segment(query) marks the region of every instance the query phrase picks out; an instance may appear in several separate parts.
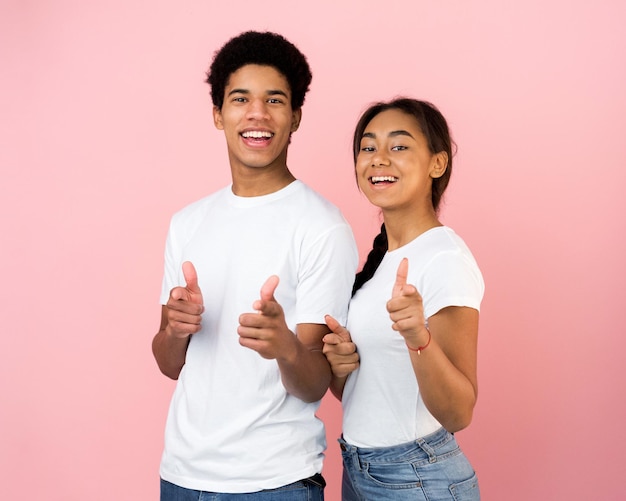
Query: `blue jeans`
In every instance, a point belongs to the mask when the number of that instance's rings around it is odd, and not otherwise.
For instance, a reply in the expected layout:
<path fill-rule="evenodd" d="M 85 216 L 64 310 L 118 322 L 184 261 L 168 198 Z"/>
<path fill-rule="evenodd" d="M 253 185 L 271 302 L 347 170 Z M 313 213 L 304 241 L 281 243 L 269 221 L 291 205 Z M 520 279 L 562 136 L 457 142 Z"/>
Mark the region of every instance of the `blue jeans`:
<path fill-rule="evenodd" d="M 321 475 L 315 475 L 315 476 L 292 483 L 278 488 L 249 493 L 223 493 L 207 492 L 188 489 L 181 487 L 161 479 L 161 489 L 160 500 L 163 501 L 324 501 L 324 491 L 325 482 Z"/>
<path fill-rule="evenodd" d="M 405 500 L 418 501 L 480 501 L 480 493 L 476 475 L 471 465 L 459 447 L 454 436 L 442 428 L 436 432 L 412 442 L 390 447 L 372 448 L 358 448 L 347 443 L 340 437 L 339 442 L 342 453 L 344 468 L 342 486 L 342 501 L 375 501 L 388 500 L 401 501 Z"/>

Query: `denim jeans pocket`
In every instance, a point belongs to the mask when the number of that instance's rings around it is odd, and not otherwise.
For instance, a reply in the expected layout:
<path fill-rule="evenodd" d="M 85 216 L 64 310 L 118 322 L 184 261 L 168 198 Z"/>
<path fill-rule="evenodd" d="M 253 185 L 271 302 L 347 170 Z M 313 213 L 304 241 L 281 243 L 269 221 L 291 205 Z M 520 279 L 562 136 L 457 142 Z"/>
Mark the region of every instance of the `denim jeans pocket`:
<path fill-rule="evenodd" d="M 364 471 L 367 477 L 380 486 L 390 489 L 409 489 L 421 487 L 421 483 L 415 471 L 414 466 L 410 463 L 402 463 L 392 462 L 388 463 L 380 462 L 364 463 Z"/>
<path fill-rule="evenodd" d="M 476 501 L 480 500 L 480 494 L 477 476 L 475 473 L 470 478 L 464 481 L 453 484 L 449 488 L 454 500 L 457 501 Z"/>

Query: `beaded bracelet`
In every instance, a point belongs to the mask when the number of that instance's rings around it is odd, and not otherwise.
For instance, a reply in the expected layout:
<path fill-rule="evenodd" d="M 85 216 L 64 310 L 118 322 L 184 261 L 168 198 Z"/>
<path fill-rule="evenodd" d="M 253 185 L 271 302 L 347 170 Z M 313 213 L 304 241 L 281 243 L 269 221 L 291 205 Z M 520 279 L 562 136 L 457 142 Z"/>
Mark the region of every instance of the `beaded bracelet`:
<path fill-rule="evenodd" d="M 430 331 L 427 326 L 425 327 L 429 335 L 428 340 L 426 344 L 417 348 L 414 348 L 410 347 L 407 343 L 407 347 L 409 350 L 417 352 L 418 355 L 421 355 L 421 351 L 425 349 L 429 346 L 432 337 Z"/>

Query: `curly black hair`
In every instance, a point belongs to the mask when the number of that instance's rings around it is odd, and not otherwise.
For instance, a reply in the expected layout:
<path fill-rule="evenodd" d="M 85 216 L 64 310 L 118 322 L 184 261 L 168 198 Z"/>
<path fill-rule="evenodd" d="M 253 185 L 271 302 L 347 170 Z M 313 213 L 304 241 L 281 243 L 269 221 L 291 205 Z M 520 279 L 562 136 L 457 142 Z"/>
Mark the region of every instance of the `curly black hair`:
<path fill-rule="evenodd" d="M 306 58 L 298 48 L 282 36 L 276 33 L 270 32 L 247 31 L 227 41 L 214 55 L 212 63 L 207 74 L 206 82 L 210 85 L 212 102 L 219 109 L 223 107 L 225 89 L 231 74 L 247 64 L 253 64 L 271 66 L 284 75 L 288 82 L 291 92 L 291 105 L 294 110 L 301 108 L 303 104 L 312 79 L 312 74 Z"/>

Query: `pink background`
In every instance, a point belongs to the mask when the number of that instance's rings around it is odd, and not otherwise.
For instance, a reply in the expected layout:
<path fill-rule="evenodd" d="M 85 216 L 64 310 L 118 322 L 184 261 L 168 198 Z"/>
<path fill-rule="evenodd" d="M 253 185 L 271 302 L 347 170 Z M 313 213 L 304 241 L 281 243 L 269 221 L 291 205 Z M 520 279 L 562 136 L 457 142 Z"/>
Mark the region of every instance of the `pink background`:
<path fill-rule="evenodd" d="M 626 127 L 626 3 L 618 1 L 379 1 L 238 2 L 110 0 L 106 2 L 2 0 L 0 15 L 0 169 L 0 305 L 3 357 L 0 366 L 0 482 L 3 499 L 92 500 L 157 500 L 158 470 L 165 417 L 173 384 L 159 373 L 149 347 L 158 325 L 163 246 L 169 218 L 175 210 L 229 182 L 223 135 L 214 129 L 204 72 L 214 51 L 230 36 L 247 29 L 279 30 L 307 53 L 315 75 L 300 130 L 293 139 L 289 162 L 295 174 L 340 206 L 353 226 L 363 257 L 379 224 L 378 215 L 358 193 L 351 173 L 350 138 L 356 119 L 366 103 L 404 93 L 434 101 L 449 119 L 459 150 L 442 219 L 466 239 L 480 263 L 487 285 L 481 318 L 479 362 L 480 396 L 472 426 L 457 436 L 479 473 L 484 500 L 621 499 L 626 437 L 624 290 L 626 284 L 625 245 Z M 339 500 L 340 459 L 335 439 L 340 432 L 340 406 L 327 396 L 320 412 L 328 425 L 327 500 Z"/>

